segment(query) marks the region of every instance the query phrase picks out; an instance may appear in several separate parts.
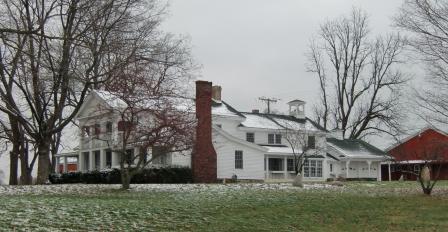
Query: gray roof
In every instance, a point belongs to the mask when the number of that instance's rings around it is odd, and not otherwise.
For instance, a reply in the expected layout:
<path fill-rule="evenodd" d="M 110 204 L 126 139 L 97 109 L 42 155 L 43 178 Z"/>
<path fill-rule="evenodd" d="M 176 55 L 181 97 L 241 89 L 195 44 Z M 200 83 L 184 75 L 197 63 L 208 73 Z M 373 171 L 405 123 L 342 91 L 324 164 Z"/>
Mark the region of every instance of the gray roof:
<path fill-rule="evenodd" d="M 328 145 L 332 147 L 346 157 L 357 158 L 373 158 L 388 157 L 387 153 L 376 147 L 362 140 L 358 139 L 345 139 L 341 140 L 334 138 L 327 138 Z"/>

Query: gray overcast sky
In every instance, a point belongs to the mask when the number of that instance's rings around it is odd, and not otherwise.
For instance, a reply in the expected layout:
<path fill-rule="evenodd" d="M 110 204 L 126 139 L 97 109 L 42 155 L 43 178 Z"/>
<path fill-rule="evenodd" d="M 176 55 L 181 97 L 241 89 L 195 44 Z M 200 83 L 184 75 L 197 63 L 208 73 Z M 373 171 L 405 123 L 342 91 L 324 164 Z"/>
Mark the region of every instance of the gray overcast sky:
<path fill-rule="evenodd" d="M 391 30 L 391 18 L 397 11 L 402 2 L 401 0 L 262 0 L 168 0 L 170 5 L 170 15 L 163 26 L 166 31 L 190 36 L 195 60 L 203 66 L 200 79 L 210 81 L 223 87 L 223 99 L 240 110 L 263 109 L 264 105 L 257 99 L 261 96 L 274 97 L 282 99 L 273 107 L 281 111 L 286 111 L 286 101 L 298 98 L 308 102 L 307 108 L 308 112 L 318 93 L 317 79 L 305 69 L 306 59 L 305 55 L 311 38 L 317 32 L 319 25 L 326 20 L 350 13 L 352 7 L 358 7 L 366 11 L 369 15 L 369 22 L 373 34 L 384 34 Z"/>

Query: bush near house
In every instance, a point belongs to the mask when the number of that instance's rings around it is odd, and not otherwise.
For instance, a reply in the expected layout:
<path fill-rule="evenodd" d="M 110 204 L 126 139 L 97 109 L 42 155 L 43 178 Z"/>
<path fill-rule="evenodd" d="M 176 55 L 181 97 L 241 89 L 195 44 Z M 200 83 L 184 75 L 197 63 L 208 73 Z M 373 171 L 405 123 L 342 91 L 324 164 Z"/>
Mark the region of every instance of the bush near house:
<path fill-rule="evenodd" d="M 131 179 L 131 183 L 137 184 L 156 183 L 192 183 L 192 173 L 190 168 L 180 167 L 172 168 L 158 168 L 144 169 L 139 172 Z M 79 172 L 75 172 L 59 174 L 51 174 L 49 179 L 52 184 L 68 184 L 75 183 L 98 184 L 121 184 L 121 174 L 119 169 L 109 169 L 111 170 L 93 171 L 85 173 Z"/>

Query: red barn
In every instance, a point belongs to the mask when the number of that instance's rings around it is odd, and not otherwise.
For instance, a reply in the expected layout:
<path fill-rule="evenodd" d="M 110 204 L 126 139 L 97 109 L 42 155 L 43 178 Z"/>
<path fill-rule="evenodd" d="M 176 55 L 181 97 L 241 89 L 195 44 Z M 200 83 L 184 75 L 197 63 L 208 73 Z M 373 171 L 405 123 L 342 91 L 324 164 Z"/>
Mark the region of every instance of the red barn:
<path fill-rule="evenodd" d="M 425 163 L 429 163 L 432 176 L 432 179 L 436 177 L 439 170 L 438 179 L 448 179 L 448 134 L 435 128 L 429 127 L 431 128 L 425 128 L 413 135 L 406 138 L 388 149 L 388 154 L 392 156 L 395 160 L 390 167 L 391 179 L 394 180 L 398 180 L 402 175 L 405 180 L 416 180 L 417 176 L 415 173 L 418 173 Z M 389 170 L 387 165 L 383 165 L 383 180 L 389 180 Z"/>

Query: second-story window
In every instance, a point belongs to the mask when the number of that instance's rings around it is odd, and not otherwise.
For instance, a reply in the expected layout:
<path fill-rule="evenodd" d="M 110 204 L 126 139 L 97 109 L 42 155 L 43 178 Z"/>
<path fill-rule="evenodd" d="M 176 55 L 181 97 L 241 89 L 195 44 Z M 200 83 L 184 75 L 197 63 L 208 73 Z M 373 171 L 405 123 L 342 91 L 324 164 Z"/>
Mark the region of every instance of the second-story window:
<path fill-rule="evenodd" d="M 281 134 L 268 134 L 268 144 L 282 144 L 281 139 L 282 141 L 282 137 Z"/>
<path fill-rule="evenodd" d="M 112 132 L 112 128 L 113 126 L 112 122 L 106 122 L 106 131 L 107 133 L 111 133 Z"/>
<path fill-rule="evenodd" d="M 94 135 L 99 135 L 101 132 L 101 128 L 100 124 L 96 124 L 93 126 L 94 130 Z"/>
<path fill-rule="evenodd" d="M 308 136 L 308 148 L 315 149 L 315 144 L 316 146 L 315 141 L 315 136 Z"/>
<path fill-rule="evenodd" d="M 246 133 L 246 141 L 254 143 L 255 141 L 255 137 L 254 133 Z"/>
<path fill-rule="evenodd" d="M 133 124 L 131 122 L 127 121 L 119 121 L 117 127 L 118 125 L 118 131 L 123 131 L 127 130 L 126 131 L 134 129 L 133 128 Z"/>
<path fill-rule="evenodd" d="M 282 144 L 282 135 L 280 134 L 276 134 L 275 137 L 275 143 L 278 144 Z"/>

